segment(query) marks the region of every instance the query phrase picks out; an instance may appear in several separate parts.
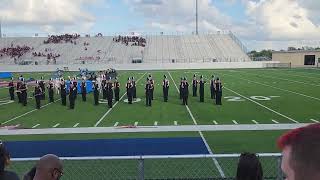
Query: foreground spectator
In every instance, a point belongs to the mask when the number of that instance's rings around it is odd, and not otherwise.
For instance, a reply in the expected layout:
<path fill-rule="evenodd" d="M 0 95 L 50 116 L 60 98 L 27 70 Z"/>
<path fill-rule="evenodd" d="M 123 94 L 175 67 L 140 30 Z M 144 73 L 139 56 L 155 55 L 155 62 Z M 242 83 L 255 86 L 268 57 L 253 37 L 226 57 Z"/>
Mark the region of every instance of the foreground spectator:
<path fill-rule="evenodd" d="M 23 180 L 33 180 L 36 172 L 36 167 L 33 167 L 31 170 L 24 175 Z"/>
<path fill-rule="evenodd" d="M 0 180 L 19 180 L 19 177 L 14 172 L 6 171 L 5 168 L 9 165 L 10 161 L 10 155 L 6 148 L 5 149 L 5 145 L 0 141 Z"/>
<path fill-rule="evenodd" d="M 292 130 L 281 136 L 278 140 L 278 146 L 282 151 L 283 156 L 282 163 L 281 167 L 285 175 L 287 180 L 320 180 L 320 123 L 314 124 L 304 127 Z"/>
<path fill-rule="evenodd" d="M 35 175 L 33 179 L 34 180 L 58 180 L 62 177 L 63 173 L 63 168 L 61 160 L 57 156 L 52 154 L 49 154 L 42 157 L 37 164 L 36 169 Z"/>
<path fill-rule="evenodd" d="M 242 153 L 240 157 L 237 169 L 237 173 L 236 180 L 262 180 L 263 178 L 263 170 L 260 162 L 258 157 L 254 154 L 250 153 Z"/>

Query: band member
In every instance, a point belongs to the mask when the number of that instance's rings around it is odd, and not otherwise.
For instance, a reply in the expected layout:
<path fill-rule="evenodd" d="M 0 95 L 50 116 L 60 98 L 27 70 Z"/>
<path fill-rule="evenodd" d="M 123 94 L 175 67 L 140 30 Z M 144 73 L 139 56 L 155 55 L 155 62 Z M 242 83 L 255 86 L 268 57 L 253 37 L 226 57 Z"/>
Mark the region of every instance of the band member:
<path fill-rule="evenodd" d="M 22 103 L 21 92 L 20 88 L 21 90 L 22 81 L 19 79 L 17 83 L 16 91 L 18 99 L 18 103 Z"/>
<path fill-rule="evenodd" d="M 8 85 L 10 98 L 13 102 L 14 99 L 14 86 L 13 77 Z"/>
<path fill-rule="evenodd" d="M 150 78 L 149 78 L 152 85 L 151 94 L 151 99 L 154 100 L 154 94 L 155 82 L 150 74 Z"/>
<path fill-rule="evenodd" d="M 25 82 L 24 81 L 23 79 L 20 89 L 21 93 L 21 97 L 22 105 L 25 106 L 27 105 L 27 86 Z"/>
<path fill-rule="evenodd" d="M 94 105 L 99 105 L 99 87 L 98 82 L 94 81 L 92 81 L 93 84 L 92 89 L 93 87 L 94 101 Z"/>
<path fill-rule="evenodd" d="M 117 77 L 115 78 L 114 87 L 115 101 L 119 101 L 120 87 L 120 83 L 118 82 L 118 78 Z"/>
<path fill-rule="evenodd" d="M 183 99 L 183 94 L 182 89 L 183 79 L 181 76 L 180 81 L 179 89 L 180 99 Z"/>
<path fill-rule="evenodd" d="M 52 79 L 50 79 L 48 85 L 47 89 L 48 87 L 49 101 L 51 103 L 55 102 L 54 101 L 54 96 L 53 98 L 54 94 L 54 84 Z"/>
<path fill-rule="evenodd" d="M 34 91 L 34 95 L 36 102 L 36 109 L 40 109 L 41 108 L 40 103 L 41 105 L 41 101 L 42 91 L 39 85 L 39 83 L 37 80 L 36 85 Z"/>
<path fill-rule="evenodd" d="M 182 87 L 183 104 L 184 105 L 188 105 L 188 101 L 189 89 L 188 90 L 189 86 L 189 85 L 187 81 L 186 76 L 183 80 Z"/>
<path fill-rule="evenodd" d="M 75 105 L 75 97 L 77 93 L 76 88 L 73 83 L 70 85 L 69 96 L 70 109 L 74 109 Z"/>
<path fill-rule="evenodd" d="M 216 91 L 215 88 L 215 77 L 216 76 L 212 75 L 212 79 L 210 81 L 210 85 L 211 99 L 215 99 L 216 98 L 215 91 Z"/>
<path fill-rule="evenodd" d="M 60 92 L 62 93 L 60 93 L 62 101 L 62 105 L 65 106 L 66 106 L 66 93 L 67 95 L 66 88 L 67 90 L 66 85 L 66 84 L 64 80 L 65 79 L 61 79 L 60 86 Z"/>
<path fill-rule="evenodd" d="M 81 87 L 82 101 L 85 102 L 86 100 L 87 89 L 85 88 L 87 87 L 86 84 L 86 80 L 83 78 L 82 80 Z"/>
<path fill-rule="evenodd" d="M 150 106 L 151 108 L 152 104 L 152 99 L 151 95 L 153 86 L 150 79 L 148 78 L 147 77 L 147 82 L 145 87 L 146 101 L 146 106 Z"/>
<path fill-rule="evenodd" d="M 132 90 L 133 92 L 133 99 L 136 99 L 137 98 L 136 87 L 136 82 L 134 78 L 135 77 L 131 77 L 131 80 L 133 88 Z"/>
<path fill-rule="evenodd" d="M 73 80 L 73 82 L 72 82 L 74 86 L 75 90 L 74 98 L 77 99 L 78 91 L 78 82 L 76 77 L 74 77 Z"/>
<path fill-rule="evenodd" d="M 107 93 L 108 91 L 107 95 L 108 94 L 107 98 L 108 102 L 108 107 L 111 108 L 112 108 L 113 104 L 112 106 L 113 96 L 113 83 L 111 81 L 111 77 L 109 77 L 109 79 L 107 83 Z"/>
<path fill-rule="evenodd" d="M 169 80 L 168 80 L 166 75 L 164 75 L 164 78 L 162 86 L 163 86 L 163 92 L 164 102 L 168 102 L 168 98 L 169 86 Z"/>
<path fill-rule="evenodd" d="M 197 95 L 198 81 L 195 74 L 194 74 L 192 83 L 193 91 L 193 97 L 196 97 Z"/>
<path fill-rule="evenodd" d="M 199 83 L 200 87 L 199 91 L 200 97 L 200 102 L 204 102 L 204 88 L 206 81 L 205 82 L 202 75 L 201 75 Z"/>
<path fill-rule="evenodd" d="M 45 83 L 43 79 L 43 78 L 42 76 L 40 82 L 39 80 L 39 85 L 42 91 L 42 93 L 41 100 L 45 100 Z"/>
<path fill-rule="evenodd" d="M 218 78 L 217 78 L 215 82 L 215 87 L 216 93 L 215 91 L 216 95 L 216 105 L 222 105 L 221 98 L 222 100 L 222 88 L 223 88 L 221 80 Z"/>
<path fill-rule="evenodd" d="M 60 94 L 60 79 L 58 78 L 57 77 L 54 81 L 54 88 L 57 96 L 58 95 Z"/>
<path fill-rule="evenodd" d="M 101 83 L 101 86 L 103 95 L 103 99 L 107 99 L 107 82 L 105 78 L 105 75 Z"/>
<path fill-rule="evenodd" d="M 127 93 L 128 103 L 131 104 L 132 104 L 133 98 L 133 85 L 131 81 L 131 78 L 128 78 L 128 81 L 126 85 Z"/>

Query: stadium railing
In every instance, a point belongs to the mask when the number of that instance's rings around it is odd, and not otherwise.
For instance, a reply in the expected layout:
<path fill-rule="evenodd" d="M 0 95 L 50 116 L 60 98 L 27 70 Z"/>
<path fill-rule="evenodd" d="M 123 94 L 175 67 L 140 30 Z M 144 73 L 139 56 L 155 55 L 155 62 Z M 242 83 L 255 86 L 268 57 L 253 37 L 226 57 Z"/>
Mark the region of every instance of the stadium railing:
<path fill-rule="evenodd" d="M 269 62 L 271 63 L 266 63 L 263 65 L 265 69 L 266 68 L 291 68 L 291 66 L 292 68 L 291 63 L 275 63 Z"/>
<path fill-rule="evenodd" d="M 135 179 L 142 180 L 147 179 L 152 180 L 165 179 L 178 180 L 187 179 L 191 180 L 212 179 L 210 180 L 218 179 L 233 180 L 236 176 L 236 172 L 240 154 L 217 154 L 215 155 L 189 155 L 167 156 L 128 156 L 106 157 L 72 157 L 60 158 L 63 160 L 64 172 L 63 179 L 73 180 L 88 179 Z M 284 180 L 281 168 L 281 154 L 257 154 L 262 164 L 264 173 L 264 179 L 280 180 Z M 28 171 L 35 165 L 38 158 L 25 158 L 21 159 L 12 159 L 10 170 L 17 172 L 21 176 Z"/>

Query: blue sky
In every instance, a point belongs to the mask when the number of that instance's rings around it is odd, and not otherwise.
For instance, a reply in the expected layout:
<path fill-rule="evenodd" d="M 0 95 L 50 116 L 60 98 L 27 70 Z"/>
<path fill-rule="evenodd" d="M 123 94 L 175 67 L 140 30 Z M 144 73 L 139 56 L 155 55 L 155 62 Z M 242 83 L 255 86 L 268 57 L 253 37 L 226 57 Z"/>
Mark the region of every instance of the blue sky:
<path fill-rule="evenodd" d="M 44 35 L 50 34 L 71 33 L 75 32 L 80 33 L 90 33 L 92 34 L 100 32 L 112 35 L 117 33 L 142 32 L 149 34 L 159 34 L 159 32 L 164 32 L 170 34 L 177 33 L 191 34 L 195 29 L 195 0 L 83 0 L 0 0 L 0 18 L 2 22 L 2 33 L 9 35 L 30 35 L 37 33 Z M 310 0 L 198 0 L 199 4 L 199 27 L 201 33 L 224 30 L 230 30 L 241 39 L 244 44 L 250 49 L 273 49 L 277 50 L 281 49 L 285 49 L 289 46 L 319 46 L 320 32 L 320 1 Z"/>

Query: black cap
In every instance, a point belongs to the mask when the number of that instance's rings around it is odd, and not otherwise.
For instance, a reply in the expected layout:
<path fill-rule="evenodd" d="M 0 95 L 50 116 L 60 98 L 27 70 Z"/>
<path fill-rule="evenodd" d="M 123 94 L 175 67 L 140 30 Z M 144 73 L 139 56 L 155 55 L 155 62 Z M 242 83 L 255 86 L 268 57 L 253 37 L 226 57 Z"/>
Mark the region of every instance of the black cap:
<path fill-rule="evenodd" d="M 167 78 L 166 74 L 165 76 L 164 74 L 164 78 Z"/>
<path fill-rule="evenodd" d="M 187 80 L 187 78 L 185 76 L 183 80 Z"/>
<path fill-rule="evenodd" d="M 193 77 L 196 77 L 196 74 L 194 74 Z"/>

